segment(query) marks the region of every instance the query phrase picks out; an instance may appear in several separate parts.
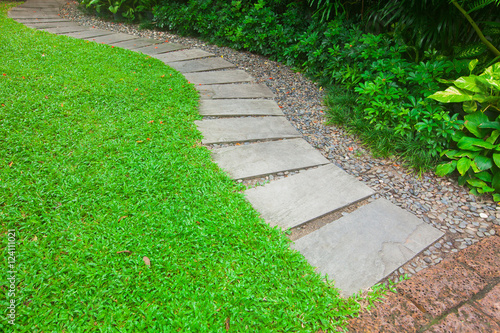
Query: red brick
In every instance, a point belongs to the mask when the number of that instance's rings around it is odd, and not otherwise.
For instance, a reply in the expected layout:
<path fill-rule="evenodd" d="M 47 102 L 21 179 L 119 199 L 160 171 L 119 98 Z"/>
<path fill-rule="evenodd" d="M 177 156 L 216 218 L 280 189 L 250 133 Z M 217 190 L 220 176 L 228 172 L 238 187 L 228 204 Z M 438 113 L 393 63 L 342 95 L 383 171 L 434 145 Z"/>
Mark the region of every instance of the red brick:
<path fill-rule="evenodd" d="M 482 332 L 500 332 L 500 326 L 492 319 L 484 315 L 472 306 L 466 304 L 458 309 L 458 314 L 452 313 L 447 316 L 439 323 L 432 326 L 427 332 L 447 332 L 458 332 L 456 333 L 465 332 L 477 333 Z"/>
<path fill-rule="evenodd" d="M 428 318 L 413 304 L 399 294 L 389 293 L 383 303 L 376 303 L 376 308 L 368 312 L 362 313 L 359 318 L 352 319 L 349 323 L 348 330 L 350 332 L 416 332 L 419 328 L 428 323 Z"/>
<path fill-rule="evenodd" d="M 454 307 L 467 300 L 484 288 L 486 284 L 484 280 L 473 271 L 464 267 L 456 261 L 444 261 L 439 264 L 420 272 L 409 280 L 404 281 L 397 286 L 397 290 L 403 295 L 414 302 L 420 310 L 424 311 L 434 316 L 439 316 Z"/>
<path fill-rule="evenodd" d="M 497 285 L 481 299 L 476 302 L 476 306 L 482 310 L 485 313 L 500 322 L 500 285 Z"/>
<path fill-rule="evenodd" d="M 460 252 L 456 255 L 456 259 L 475 270 L 480 276 L 488 280 L 494 279 L 500 277 L 500 237 L 488 237 Z"/>

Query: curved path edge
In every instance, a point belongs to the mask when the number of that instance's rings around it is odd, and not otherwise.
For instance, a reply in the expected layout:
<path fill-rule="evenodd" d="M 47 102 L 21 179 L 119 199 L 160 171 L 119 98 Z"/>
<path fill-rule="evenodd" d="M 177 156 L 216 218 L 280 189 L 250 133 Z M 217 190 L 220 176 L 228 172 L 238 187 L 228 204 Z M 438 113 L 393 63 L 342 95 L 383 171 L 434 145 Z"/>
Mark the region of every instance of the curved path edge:
<path fill-rule="evenodd" d="M 82 26 L 60 17 L 59 12 L 64 0 L 28 0 L 9 11 L 9 16 L 18 22 L 35 29 L 119 47 L 146 54 L 156 58 L 182 73 L 200 92 L 200 114 L 208 118 L 195 122 L 204 137 L 202 143 L 209 146 L 214 144 L 224 146 L 211 149 L 215 162 L 236 180 L 250 179 L 264 175 L 281 174 L 299 170 L 295 174 L 246 191 L 246 197 L 267 223 L 285 230 L 303 227 L 320 219 L 325 221 L 322 226 L 295 241 L 291 248 L 301 252 L 320 274 L 325 274 L 335 281 L 335 285 L 346 296 L 368 289 L 442 237 L 443 233 L 409 213 L 384 199 L 373 200 L 374 191 L 327 160 L 304 140 L 299 133 L 287 120 L 279 108 L 270 89 L 265 85 L 255 83 L 252 77 L 229 62 L 203 50 L 191 49 L 177 43 L 161 43 L 157 40 Z M 343 211 L 340 218 L 334 220 L 332 213 Z"/>

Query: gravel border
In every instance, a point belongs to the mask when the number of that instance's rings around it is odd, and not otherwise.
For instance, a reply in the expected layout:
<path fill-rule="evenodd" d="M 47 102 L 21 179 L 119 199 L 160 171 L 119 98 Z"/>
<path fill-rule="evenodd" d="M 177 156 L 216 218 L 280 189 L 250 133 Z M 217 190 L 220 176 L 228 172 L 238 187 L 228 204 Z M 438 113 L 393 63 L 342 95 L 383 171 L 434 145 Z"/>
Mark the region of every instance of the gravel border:
<path fill-rule="evenodd" d="M 197 38 L 182 37 L 169 32 L 152 30 L 139 30 L 139 25 L 118 23 L 103 20 L 93 16 L 84 15 L 77 7 L 78 2 L 70 1 L 61 9 L 61 16 L 82 25 L 183 44 L 192 48 L 198 48 L 222 57 L 252 75 L 256 82 L 266 84 L 275 94 L 275 100 L 282 109 L 288 119 L 302 134 L 304 139 L 321 152 L 326 158 L 376 191 L 372 199 L 383 197 L 400 207 L 407 210 L 445 233 L 445 236 L 417 256 L 387 278 L 395 282 L 404 274 L 412 275 L 425 268 L 436 264 L 483 238 L 496 234 L 492 224 L 500 225 L 500 208 L 490 197 L 476 197 L 469 194 L 467 189 L 458 185 L 455 180 L 448 178 L 440 178 L 431 173 L 425 173 L 420 176 L 401 166 L 396 160 L 375 158 L 361 144 L 355 136 L 349 134 L 341 127 L 325 124 L 322 101 L 324 96 L 321 88 L 301 74 L 282 64 L 252 53 L 211 45 Z M 269 176 L 260 179 L 262 183 L 269 181 Z"/>

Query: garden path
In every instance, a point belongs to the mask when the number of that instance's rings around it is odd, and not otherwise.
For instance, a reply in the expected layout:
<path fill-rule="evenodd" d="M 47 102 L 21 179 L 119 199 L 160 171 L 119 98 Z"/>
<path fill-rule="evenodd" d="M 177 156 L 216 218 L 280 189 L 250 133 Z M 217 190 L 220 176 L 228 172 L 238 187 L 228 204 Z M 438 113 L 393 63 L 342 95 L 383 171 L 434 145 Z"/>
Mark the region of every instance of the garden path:
<path fill-rule="evenodd" d="M 267 223 L 285 230 L 310 226 L 310 233 L 294 240 L 293 249 L 300 251 L 317 270 L 335 281 L 335 285 L 346 296 L 371 287 L 440 238 L 443 233 L 404 210 L 383 199 L 373 199 L 374 191 L 370 188 L 327 160 L 304 140 L 299 133 L 286 119 L 273 99 L 273 93 L 264 85 L 255 83 L 252 77 L 225 60 L 202 50 L 190 49 L 175 43 L 161 43 L 157 40 L 81 26 L 60 17 L 59 9 L 66 2 L 62 0 L 29 0 L 9 12 L 10 17 L 27 26 L 36 29 L 140 52 L 160 60 L 182 73 L 200 92 L 200 112 L 205 118 L 196 123 L 204 138 L 201 142 L 206 145 L 218 144 L 224 147 L 211 149 L 214 160 L 236 180 L 250 179 L 264 175 L 285 175 L 292 171 L 301 171 L 295 174 L 272 181 L 265 185 L 245 190 L 246 197 Z M 340 212 L 340 218 L 334 220 L 335 212 Z"/>

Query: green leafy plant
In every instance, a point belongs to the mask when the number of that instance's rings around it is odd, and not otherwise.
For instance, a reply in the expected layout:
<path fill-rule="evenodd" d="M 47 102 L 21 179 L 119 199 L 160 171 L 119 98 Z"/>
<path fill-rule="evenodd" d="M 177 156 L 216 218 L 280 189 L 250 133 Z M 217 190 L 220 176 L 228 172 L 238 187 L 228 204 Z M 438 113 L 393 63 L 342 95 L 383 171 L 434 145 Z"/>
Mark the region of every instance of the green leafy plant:
<path fill-rule="evenodd" d="M 459 175 L 459 184 L 468 186 L 473 194 L 479 194 L 493 192 L 495 201 L 500 201 L 500 76 L 500 62 L 489 67 L 479 76 L 475 75 L 463 76 L 453 81 L 449 81 L 452 85 L 444 91 L 439 91 L 428 97 L 443 103 L 462 103 L 463 110 L 467 113 L 461 123 L 462 131 L 455 134 L 453 138 L 457 148 L 444 151 L 442 154 L 452 161 L 438 165 L 436 173 L 441 176 L 446 175 L 458 170 Z M 469 66 L 471 72 L 477 64 L 477 60 L 471 62 Z"/>
<path fill-rule="evenodd" d="M 81 0 L 79 4 L 88 10 L 93 10 L 98 13 L 103 15 L 112 16 L 115 18 L 123 17 L 129 21 L 133 21 L 140 17 L 144 17 L 146 12 L 151 11 L 154 6 L 158 4 L 158 0 Z"/>

